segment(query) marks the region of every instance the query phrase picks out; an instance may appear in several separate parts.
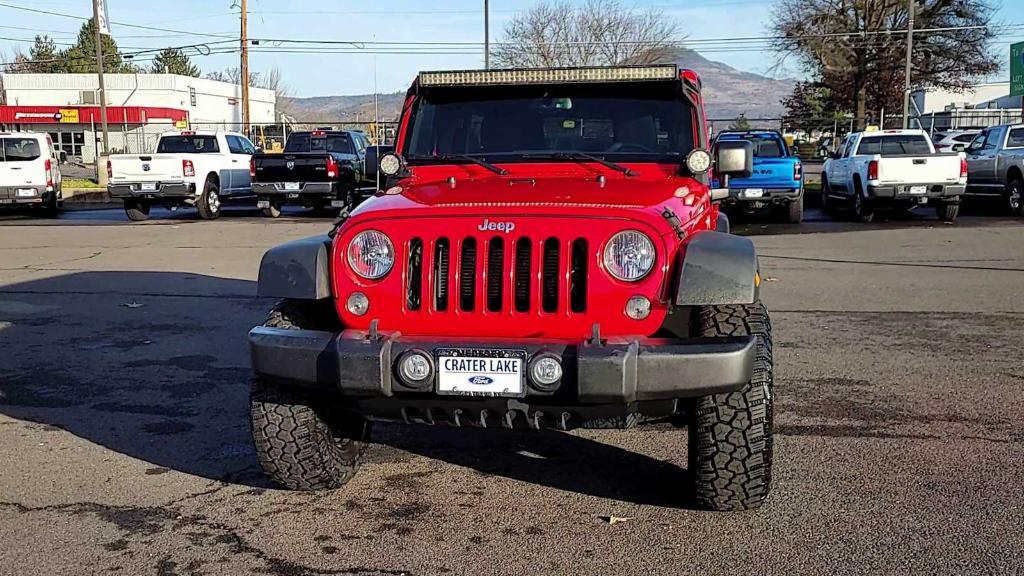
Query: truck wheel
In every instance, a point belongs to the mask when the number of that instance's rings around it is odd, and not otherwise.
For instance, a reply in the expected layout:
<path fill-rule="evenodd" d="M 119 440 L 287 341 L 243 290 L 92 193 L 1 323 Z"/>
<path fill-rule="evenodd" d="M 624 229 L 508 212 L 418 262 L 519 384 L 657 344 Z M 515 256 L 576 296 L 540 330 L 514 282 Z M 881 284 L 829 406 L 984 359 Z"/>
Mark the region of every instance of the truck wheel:
<path fill-rule="evenodd" d="M 1019 216 L 1024 214 L 1024 182 L 1019 178 L 1013 178 L 1008 182 L 1006 191 L 1005 200 L 1006 205 L 1011 215 Z"/>
<path fill-rule="evenodd" d="M 831 189 L 827 179 L 823 177 L 821 185 L 821 200 L 820 198 L 822 212 L 828 216 L 832 216 L 835 214 L 835 210 L 833 202 L 829 196 L 831 193 Z"/>
<path fill-rule="evenodd" d="M 787 206 L 788 210 L 787 219 L 788 223 L 800 223 L 803 221 L 804 207 L 804 194 L 801 192 L 800 196 L 795 200 L 790 201 Z"/>
<path fill-rule="evenodd" d="M 753 304 L 712 306 L 699 309 L 700 335 L 704 337 L 756 336 L 756 357 L 752 379 L 739 391 L 708 396 L 695 400 L 688 410 L 689 448 L 689 468 L 698 504 L 708 509 L 720 511 L 734 511 L 758 508 L 770 493 L 773 447 L 773 399 L 772 395 L 773 379 L 772 338 L 770 319 L 766 308 L 758 301 Z"/>
<path fill-rule="evenodd" d="M 216 182 L 209 178 L 206 182 L 204 190 L 202 194 L 197 200 L 196 205 L 201 219 L 210 220 L 218 218 L 221 214 L 221 203 L 219 195 L 219 188 Z"/>
<path fill-rule="evenodd" d="M 273 200 L 269 200 L 269 206 L 261 209 L 263 215 L 267 217 L 274 218 L 280 217 L 282 212 L 281 207 L 279 202 Z"/>
<path fill-rule="evenodd" d="M 289 387 L 279 382 L 257 377 L 253 380 L 250 398 L 252 433 L 259 461 L 265 472 L 280 485 L 293 490 L 315 490 L 339 488 L 348 482 L 357 471 L 369 434 L 369 423 L 361 417 L 339 408 L 328 398 L 323 398 L 313 393 Z M 274 308 L 264 326 L 288 329 L 323 327 L 324 322 L 317 317 L 318 303 L 286 300 Z"/>
<path fill-rule="evenodd" d="M 124 207 L 127 217 L 132 221 L 144 221 L 149 218 L 150 208 L 149 203 L 143 200 L 124 200 Z"/>
<path fill-rule="evenodd" d="M 960 204 L 940 204 L 936 206 L 937 217 L 944 222 L 954 222 L 958 216 Z"/>
<path fill-rule="evenodd" d="M 48 218 L 57 218 L 59 210 L 57 195 L 55 191 L 52 198 L 47 202 L 46 202 L 42 208 L 42 213 L 43 217 Z"/>
<path fill-rule="evenodd" d="M 874 211 L 869 202 L 865 199 L 858 189 L 854 194 L 853 199 L 853 213 L 856 219 L 863 223 L 869 223 L 873 221 L 874 217 Z"/>

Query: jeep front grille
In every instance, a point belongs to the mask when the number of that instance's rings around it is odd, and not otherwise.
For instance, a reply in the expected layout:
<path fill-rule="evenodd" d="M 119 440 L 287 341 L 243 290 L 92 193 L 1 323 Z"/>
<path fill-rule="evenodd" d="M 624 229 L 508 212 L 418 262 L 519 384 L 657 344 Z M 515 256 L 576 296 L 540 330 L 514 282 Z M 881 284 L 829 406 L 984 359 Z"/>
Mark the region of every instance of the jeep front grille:
<path fill-rule="evenodd" d="M 432 242 L 421 238 L 413 238 L 406 244 L 404 257 L 406 269 L 405 286 L 407 311 L 418 311 L 428 302 L 432 312 L 449 312 L 449 294 L 457 294 L 455 307 L 461 313 L 538 313 L 549 314 L 568 313 L 577 314 L 586 312 L 589 263 L 588 242 L 582 238 L 540 238 L 496 236 L 492 237 L 439 238 Z M 456 254 L 453 267 L 452 254 Z"/>

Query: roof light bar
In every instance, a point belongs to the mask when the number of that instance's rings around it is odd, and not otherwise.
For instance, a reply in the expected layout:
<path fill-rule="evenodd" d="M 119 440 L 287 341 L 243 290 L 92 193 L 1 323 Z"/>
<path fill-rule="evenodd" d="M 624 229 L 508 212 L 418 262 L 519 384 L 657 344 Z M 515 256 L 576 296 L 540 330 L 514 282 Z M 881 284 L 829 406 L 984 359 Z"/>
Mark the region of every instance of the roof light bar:
<path fill-rule="evenodd" d="M 429 72 L 421 72 L 419 76 L 419 85 L 424 87 L 447 86 L 474 86 L 528 84 L 571 83 L 678 80 L 679 76 L 677 65 L 657 65 L 652 66 L 602 67 L 576 68 L 522 69 L 445 71 Z"/>

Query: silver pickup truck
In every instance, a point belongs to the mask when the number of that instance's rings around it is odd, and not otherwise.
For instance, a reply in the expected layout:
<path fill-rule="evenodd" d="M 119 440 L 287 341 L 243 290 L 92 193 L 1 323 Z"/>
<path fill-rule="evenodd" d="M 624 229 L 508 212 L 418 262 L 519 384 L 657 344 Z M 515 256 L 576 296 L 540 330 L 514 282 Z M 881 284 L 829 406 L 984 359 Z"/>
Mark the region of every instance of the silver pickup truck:
<path fill-rule="evenodd" d="M 968 165 L 968 184 L 966 195 L 970 197 L 983 197 L 1000 198 L 1006 210 L 1015 215 L 1022 215 L 1024 189 L 1024 123 L 991 127 L 984 130 L 972 141 L 966 150 Z"/>

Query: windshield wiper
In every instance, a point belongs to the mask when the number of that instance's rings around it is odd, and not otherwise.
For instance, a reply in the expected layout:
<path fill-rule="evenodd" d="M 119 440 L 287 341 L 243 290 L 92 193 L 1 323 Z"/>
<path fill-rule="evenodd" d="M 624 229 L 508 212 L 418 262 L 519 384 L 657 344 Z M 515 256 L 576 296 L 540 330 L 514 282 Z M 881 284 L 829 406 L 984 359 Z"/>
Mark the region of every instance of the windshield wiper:
<path fill-rule="evenodd" d="M 555 159 L 568 160 L 574 160 L 578 161 L 583 160 L 594 162 L 628 176 L 637 176 L 637 173 L 631 169 L 597 156 L 582 152 L 557 152 L 550 154 L 524 154 L 523 158 L 529 158 L 550 157 Z"/>
<path fill-rule="evenodd" d="M 479 158 L 473 156 L 460 154 L 434 154 L 431 158 L 442 161 L 462 160 L 474 163 L 498 175 L 507 175 L 508 171 Z"/>

